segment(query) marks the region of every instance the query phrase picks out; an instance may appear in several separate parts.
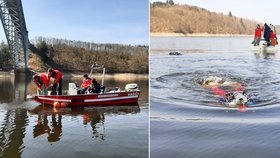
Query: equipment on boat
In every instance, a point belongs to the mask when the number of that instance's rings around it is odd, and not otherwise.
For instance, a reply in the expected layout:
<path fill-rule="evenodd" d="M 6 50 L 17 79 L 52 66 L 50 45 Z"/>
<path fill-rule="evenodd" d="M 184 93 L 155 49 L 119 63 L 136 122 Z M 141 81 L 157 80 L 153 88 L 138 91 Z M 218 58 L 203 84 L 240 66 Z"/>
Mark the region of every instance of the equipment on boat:
<path fill-rule="evenodd" d="M 132 84 L 128 84 L 125 86 L 125 90 L 130 91 L 138 90 L 138 85 L 134 83 L 130 83 Z"/>
<path fill-rule="evenodd" d="M 77 95 L 78 88 L 77 87 L 75 83 L 69 83 L 68 94 L 71 95 Z"/>
<path fill-rule="evenodd" d="M 260 45 L 255 46 L 253 45 L 251 50 L 256 53 L 261 53 L 274 54 L 278 52 L 278 46 L 268 46 L 266 41 L 262 39 L 259 44 Z"/>

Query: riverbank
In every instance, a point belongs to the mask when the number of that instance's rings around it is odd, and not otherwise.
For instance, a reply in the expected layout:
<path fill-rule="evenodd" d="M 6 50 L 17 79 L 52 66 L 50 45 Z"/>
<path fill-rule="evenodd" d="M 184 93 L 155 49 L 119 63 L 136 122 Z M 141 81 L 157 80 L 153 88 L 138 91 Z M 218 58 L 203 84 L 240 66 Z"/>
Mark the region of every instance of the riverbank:
<path fill-rule="evenodd" d="M 126 81 L 138 79 L 148 80 L 149 79 L 149 75 L 147 74 L 142 74 L 126 73 L 116 73 L 114 74 L 105 74 L 105 79 L 112 79 L 120 81 Z M 75 78 L 82 78 L 85 73 L 64 73 L 64 77 Z M 101 79 L 103 75 L 102 73 L 96 73 L 92 74 L 91 78 Z M 89 75 L 88 72 L 87 74 Z"/>
<path fill-rule="evenodd" d="M 126 73 L 115 73 L 113 74 L 105 74 L 105 79 L 112 79 L 120 81 L 126 81 L 138 79 L 148 80 L 149 79 L 149 75 L 148 74 L 144 74 Z M 82 78 L 85 73 L 86 72 L 71 73 L 67 72 L 63 72 L 63 76 L 67 78 Z M 14 73 L 8 72 L 0 71 L 0 78 L 4 78 L 9 77 L 7 78 L 14 76 Z M 101 73 L 93 73 L 91 77 L 93 78 L 100 79 L 101 79 L 103 74 Z M 40 73 L 42 72 L 37 72 Z M 89 74 L 88 72 L 87 74 Z"/>
<path fill-rule="evenodd" d="M 166 37 L 253 37 L 253 33 L 252 35 L 244 34 L 217 34 L 201 33 L 186 34 L 180 33 L 174 33 L 158 32 L 153 32 L 155 33 L 150 33 L 150 36 L 153 37 L 161 37 L 159 36 Z"/>
<path fill-rule="evenodd" d="M 14 73 L 12 72 L 0 71 L 0 78 L 2 78 L 14 76 Z"/>

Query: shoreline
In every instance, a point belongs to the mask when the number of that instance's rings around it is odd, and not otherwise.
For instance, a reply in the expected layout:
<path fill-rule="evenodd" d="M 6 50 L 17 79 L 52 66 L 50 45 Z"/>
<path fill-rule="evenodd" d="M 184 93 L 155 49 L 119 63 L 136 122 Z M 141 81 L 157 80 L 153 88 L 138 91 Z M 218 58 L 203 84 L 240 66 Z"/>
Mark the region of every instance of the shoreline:
<path fill-rule="evenodd" d="M 118 80 L 124 80 L 122 81 L 128 80 L 143 79 L 147 79 L 148 81 L 149 77 L 149 74 L 143 74 L 127 73 L 117 73 L 111 74 L 107 73 L 109 74 L 105 74 L 105 80 L 106 78 L 109 79 L 107 78 Z M 75 78 L 83 78 L 83 75 L 86 73 L 63 73 L 64 77 Z M 102 73 L 93 73 L 91 77 L 92 78 L 94 78 L 101 79 L 103 75 Z M 88 75 L 90 74 L 88 73 L 87 73 Z"/>
<path fill-rule="evenodd" d="M 185 34 L 181 33 L 170 33 L 158 32 L 154 32 L 149 34 L 151 35 L 149 36 L 154 37 L 252 37 L 255 35 L 251 34 L 253 35 L 241 34 L 216 34 L 200 33 Z"/>
<path fill-rule="evenodd" d="M 118 80 L 124 80 L 122 81 L 129 80 L 141 79 L 148 80 L 149 78 L 149 74 L 144 74 L 126 73 L 115 73 L 109 74 L 105 74 L 105 79 L 108 78 Z M 83 76 L 85 73 L 86 72 L 70 73 L 66 72 L 62 72 L 64 77 L 69 78 L 83 78 Z M 9 78 L 14 76 L 14 73 L 8 72 L 0 71 L 0 78 Z M 103 74 L 101 73 L 93 73 L 92 76 L 94 78 L 101 79 Z M 38 73 L 40 73 L 39 71 Z M 87 74 L 89 74 L 88 72 Z"/>

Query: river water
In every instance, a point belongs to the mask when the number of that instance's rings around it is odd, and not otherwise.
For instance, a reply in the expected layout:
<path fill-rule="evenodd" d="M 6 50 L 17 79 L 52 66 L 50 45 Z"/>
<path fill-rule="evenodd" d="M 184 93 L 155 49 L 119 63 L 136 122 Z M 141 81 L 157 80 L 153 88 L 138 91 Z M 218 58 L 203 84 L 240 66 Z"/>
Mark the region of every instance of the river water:
<path fill-rule="evenodd" d="M 151 145 L 151 157 L 175 157 L 202 158 L 206 157 L 210 158 L 225 157 L 252 157 L 256 158 L 271 157 L 279 157 L 280 153 L 280 124 L 280 58 L 279 54 L 262 54 L 252 52 L 249 43 L 253 42 L 251 38 L 223 37 L 224 38 L 168 37 L 152 37 L 150 45 L 150 78 L 151 112 L 150 116 L 151 122 L 151 133 L 150 137 Z M 215 76 L 242 84 L 248 94 L 258 99 L 258 102 L 248 107 L 243 107 L 230 108 L 218 102 L 220 98 L 201 86 L 200 82 L 210 76 Z M 170 51 L 178 51 L 183 55 L 176 56 L 168 55 Z"/>
<path fill-rule="evenodd" d="M 113 106 L 99 107 L 88 107 L 81 109 L 75 109 L 65 108 L 56 110 L 49 106 L 41 105 L 34 101 L 26 99 L 27 94 L 36 94 L 36 86 L 23 76 L 9 77 L 0 78 L 0 149 L 1 153 L 0 157 L 66 157 L 114 157 L 148 157 L 148 148 L 149 144 L 148 139 L 149 112 L 148 97 L 148 80 L 141 77 L 127 80 L 109 79 L 105 80 L 106 87 L 123 87 L 128 83 L 137 83 L 140 87 L 141 93 L 138 105 Z M 68 83 L 76 81 L 81 82 L 82 78 L 77 79 L 64 78 L 64 85 L 68 85 Z"/>

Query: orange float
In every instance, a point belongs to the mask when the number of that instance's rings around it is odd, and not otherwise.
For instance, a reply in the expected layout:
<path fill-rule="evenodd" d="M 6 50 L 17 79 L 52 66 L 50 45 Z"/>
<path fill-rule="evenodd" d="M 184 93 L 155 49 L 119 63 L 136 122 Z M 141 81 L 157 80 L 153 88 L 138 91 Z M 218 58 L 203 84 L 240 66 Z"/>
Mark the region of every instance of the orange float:
<path fill-rule="evenodd" d="M 89 116 L 85 114 L 84 116 L 83 114 L 83 123 L 86 124 L 89 122 L 90 122 Z"/>
<path fill-rule="evenodd" d="M 61 109 L 62 108 L 66 108 L 67 107 L 67 103 L 63 102 L 60 104 Z"/>
<path fill-rule="evenodd" d="M 53 104 L 54 108 L 60 108 L 61 106 L 59 102 L 54 102 Z"/>

